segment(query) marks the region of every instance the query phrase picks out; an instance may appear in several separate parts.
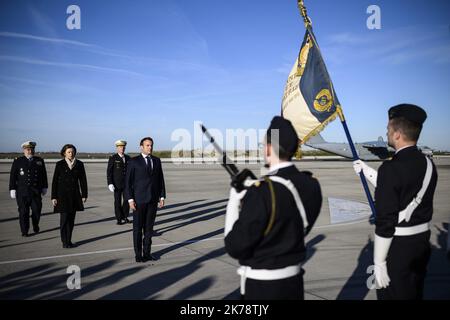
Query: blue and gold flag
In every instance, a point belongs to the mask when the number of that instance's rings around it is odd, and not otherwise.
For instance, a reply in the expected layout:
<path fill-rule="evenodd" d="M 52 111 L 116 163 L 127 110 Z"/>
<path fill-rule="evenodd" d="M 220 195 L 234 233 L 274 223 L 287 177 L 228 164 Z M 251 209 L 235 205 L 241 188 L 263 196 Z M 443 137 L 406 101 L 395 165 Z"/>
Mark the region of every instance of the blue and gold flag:
<path fill-rule="evenodd" d="M 328 73 L 313 33 L 311 28 L 307 28 L 305 35 L 299 54 L 290 73 L 286 84 L 282 101 L 282 106 L 281 115 L 292 122 L 303 145 L 310 137 L 320 132 L 328 123 L 336 118 L 338 110 L 340 107 L 339 102 L 336 96 Z"/>

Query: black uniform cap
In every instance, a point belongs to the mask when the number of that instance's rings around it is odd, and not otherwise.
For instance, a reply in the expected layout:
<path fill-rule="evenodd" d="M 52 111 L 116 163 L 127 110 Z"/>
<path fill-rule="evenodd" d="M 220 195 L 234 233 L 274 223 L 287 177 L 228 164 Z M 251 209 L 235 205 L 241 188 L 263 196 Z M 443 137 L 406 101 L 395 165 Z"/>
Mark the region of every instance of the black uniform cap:
<path fill-rule="evenodd" d="M 271 130 L 278 129 L 279 139 L 279 146 L 287 152 L 293 154 L 297 151 L 299 140 L 298 136 L 291 122 L 290 121 L 279 116 L 275 116 L 272 120 L 269 127 L 267 132 L 268 143 L 272 143 L 272 139 Z"/>
<path fill-rule="evenodd" d="M 395 118 L 402 117 L 418 125 L 422 126 L 426 119 L 427 115 L 425 111 L 420 107 L 415 105 L 409 104 L 400 104 L 390 108 L 388 112 L 389 120 Z"/>

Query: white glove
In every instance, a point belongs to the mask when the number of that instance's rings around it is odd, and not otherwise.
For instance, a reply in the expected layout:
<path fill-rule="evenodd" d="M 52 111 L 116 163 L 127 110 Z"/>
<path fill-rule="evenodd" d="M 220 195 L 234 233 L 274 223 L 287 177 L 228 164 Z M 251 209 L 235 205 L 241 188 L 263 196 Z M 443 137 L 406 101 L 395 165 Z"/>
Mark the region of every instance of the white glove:
<path fill-rule="evenodd" d="M 13 199 L 17 198 L 16 197 L 16 190 L 10 190 L 10 197 Z"/>
<path fill-rule="evenodd" d="M 374 169 L 370 167 L 364 162 L 361 160 L 355 160 L 357 161 L 353 161 L 353 167 L 355 171 L 355 172 L 359 177 L 360 172 L 363 171 L 364 175 L 369 182 L 375 187 L 376 187 L 377 181 L 377 171 Z"/>
<path fill-rule="evenodd" d="M 109 184 L 111 185 L 108 185 L 109 190 L 112 192 L 116 191 L 115 190 L 115 188 L 113 184 Z"/>
<path fill-rule="evenodd" d="M 390 280 L 387 270 L 386 260 L 388 252 L 392 242 L 393 238 L 387 238 L 381 237 L 375 234 L 374 247 L 374 272 L 377 288 L 385 288 L 389 286 Z"/>
<path fill-rule="evenodd" d="M 48 189 L 47 188 L 43 188 L 41 192 L 42 196 L 45 196 L 47 193 Z"/>
<path fill-rule="evenodd" d="M 229 201 L 228 201 L 225 220 L 225 228 L 224 232 L 226 237 L 229 232 L 231 231 L 234 224 L 238 219 L 239 217 L 239 209 L 241 200 L 243 199 L 247 191 L 248 190 L 244 190 L 239 193 L 237 192 L 235 188 L 231 188 L 230 191 Z"/>

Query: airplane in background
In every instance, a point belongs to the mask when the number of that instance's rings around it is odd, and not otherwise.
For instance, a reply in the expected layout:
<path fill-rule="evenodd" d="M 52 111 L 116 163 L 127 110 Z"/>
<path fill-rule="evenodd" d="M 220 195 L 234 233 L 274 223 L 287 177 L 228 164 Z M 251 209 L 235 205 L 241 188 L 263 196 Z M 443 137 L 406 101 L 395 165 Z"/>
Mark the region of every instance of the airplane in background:
<path fill-rule="evenodd" d="M 387 142 L 380 136 L 378 140 L 359 143 L 354 143 L 355 147 L 360 159 L 365 160 L 382 160 L 387 159 L 393 156 L 395 152 L 393 148 L 388 146 Z M 352 153 L 348 143 L 327 142 L 320 134 L 318 134 L 310 138 L 304 145 L 320 150 L 332 153 L 346 158 L 353 159 Z M 417 145 L 420 150 L 429 157 L 433 157 L 433 150 L 426 146 Z"/>

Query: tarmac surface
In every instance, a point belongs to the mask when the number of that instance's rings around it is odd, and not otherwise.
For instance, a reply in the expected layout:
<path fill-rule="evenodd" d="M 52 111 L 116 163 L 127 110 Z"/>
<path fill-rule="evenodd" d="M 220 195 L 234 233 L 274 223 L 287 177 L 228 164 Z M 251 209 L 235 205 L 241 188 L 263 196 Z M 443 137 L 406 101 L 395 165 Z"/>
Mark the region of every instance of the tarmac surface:
<path fill-rule="evenodd" d="M 116 225 L 113 207 L 113 197 L 106 185 L 106 163 L 86 163 L 89 189 L 89 196 L 85 211 L 77 213 L 73 239 L 77 244 L 76 248 L 62 249 L 59 233 L 59 214 L 53 214 L 49 193 L 43 199 L 43 207 L 39 234 L 21 238 L 16 201 L 9 198 L 8 186 L 10 163 L 0 163 L 0 240 L 0 299 L 239 299 L 239 276 L 235 273 L 239 263 L 224 252 L 223 235 L 224 217 L 229 189 L 229 177 L 218 164 L 163 164 L 167 191 L 166 206 L 157 213 L 152 251 L 159 259 L 153 262 L 135 263 L 132 245 L 132 224 Z M 362 186 L 349 161 L 305 161 L 295 162 L 300 169 L 311 171 L 321 184 L 324 200 L 318 221 L 307 238 L 308 256 L 305 266 L 305 298 L 311 300 L 346 299 L 376 299 L 375 290 L 369 290 L 366 283 L 370 275 L 366 272 L 372 261 L 374 227 L 366 218 L 344 223 L 331 223 L 328 198 L 342 199 L 367 203 Z M 450 158 L 435 158 L 439 176 L 435 195 L 431 242 L 433 247 L 425 287 L 425 299 L 450 299 L 450 263 L 446 258 L 447 239 L 450 217 Z M 69 290 L 67 268 L 74 265 L 81 269 L 81 289 Z M 47 163 L 47 171 L 50 184 L 55 164 Z M 255 172 L 259 171 L 259 165 L 248 165 Z M 370 162 L 371 167 L 378 167 L 381 162 Z"/>

